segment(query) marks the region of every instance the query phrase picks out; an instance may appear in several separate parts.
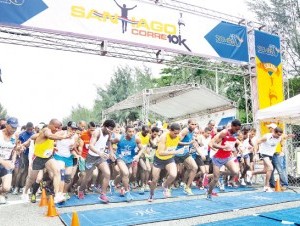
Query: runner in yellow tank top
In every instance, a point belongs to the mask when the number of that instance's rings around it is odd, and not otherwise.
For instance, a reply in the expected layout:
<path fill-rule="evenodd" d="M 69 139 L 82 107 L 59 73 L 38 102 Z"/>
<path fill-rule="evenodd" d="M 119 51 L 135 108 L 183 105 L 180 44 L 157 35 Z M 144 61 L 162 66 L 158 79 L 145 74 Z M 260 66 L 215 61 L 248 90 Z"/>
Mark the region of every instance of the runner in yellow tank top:
<path fill-rule="evenodd" d="M 152 172 L 152 181 L 150 184 L 150 196 L 148 201 L 153 201 L 154 191 L 162 169 L 166 169 L 168 177 L 162 185 L 163 189 L 164 189 L 163 193 L 166 199 L 171 196 L 170 192 L 169 187 L 177 176 L 177 169 L 174 158 L 174 154 L 183 154 L 184 150 L 183 148 L 175 150 L 180 140 L 179 134 L 181 129 L 179 123 L 173 123 L 170 127 L 168 132 L 164 133 L 161 137 L 159 141 L 157 150 L 154 159 L 153 167 Z"/>
<path fill-rule="evenodd" d="M 175 150 L 177 148 L 178 144 L 180 141 L 180 136 L 178 135 L 174 138 L 173 139 L 170 135 L 170 132 L 167 132 L 166 135 L 166 141 L 165 145 L 166 151 L 170 151 L 170 152 Z M 166 160 L 170 159 L 174 157 L 174 154 L 166 155 L 160 155 L 158 150 L 157 148 L 155 155 L 158 158 L 162 160 Z"/>
<path fill-rule="evenodd" d="M 65 134 L 63 131 L 62 133 L 58 132 L 61 127 L 61 123 L 58 119 L 53 119 L 49 122 L 48 126 L 42 129 L 37 136 L 35 140 L 34 158 L 32 164 L 32 169 L 27 177 L 25 188 L 22 197 L 23 201 L 29 201 L 28 189 L 32 186 L 35 181 L 40 170 L 47 169 L 47 171 L 53 175 L 53 183 L 55 195 L 54 202 L 57 203 L 64 201 L 65 197 L 59 191 L 59 187 L 61 179 L 60 172 L 57 168 L 56 161 L 52 157 L 54 145 L 54 141 L 57 140 L 66 139 L 72 136 L 72 133 Z"/>
<path fill-rule="evenodd" d="M 52 155 L 54 147 L 54 140 L 49 139 L 47 139 L 42 142 L 43 143 L 36 143 L 34 147 L 34 155 L 41 158 L 48 158 Z"/>

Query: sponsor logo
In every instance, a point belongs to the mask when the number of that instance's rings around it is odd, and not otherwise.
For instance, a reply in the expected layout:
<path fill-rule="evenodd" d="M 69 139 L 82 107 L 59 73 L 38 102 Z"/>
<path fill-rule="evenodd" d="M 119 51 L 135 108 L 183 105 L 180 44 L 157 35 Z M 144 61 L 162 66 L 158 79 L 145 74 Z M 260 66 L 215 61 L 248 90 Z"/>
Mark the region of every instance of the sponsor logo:
<path fill-rule="evenodd" d="M 257 47 L 257 52 L 261 54 L 267 55 L 269 56 L 278 57 L 280 53 L 280 49 L 275 46 L 276 45 L 270 44 L 268 47 L 259 45 Z"/>
<path fill-rule="evenodd" d="M 159 214 L 160 212 L 155 211 L 151 208 L 146 208 L 148 209 L 135 211 L 133 213 L 137 215 L 138 216 L 143 216 Z"/>
<path fill-rule="evenodd" d="M 227 37 L 220 35 L 215 35 L 216 41 L 217 43 L 227 45 L 236 47 L 240 47 L 243 42 L 244 42 L 243 38 L 242 38 L 235 34 L 231 34 Z"/>
<path fill-rule="evenodd" d="M 0 5 L 1 3 L 6 4 L 11 4 L 15 5 L 20 6 L 24 4 L 25 0 L 0 0 Z"/>

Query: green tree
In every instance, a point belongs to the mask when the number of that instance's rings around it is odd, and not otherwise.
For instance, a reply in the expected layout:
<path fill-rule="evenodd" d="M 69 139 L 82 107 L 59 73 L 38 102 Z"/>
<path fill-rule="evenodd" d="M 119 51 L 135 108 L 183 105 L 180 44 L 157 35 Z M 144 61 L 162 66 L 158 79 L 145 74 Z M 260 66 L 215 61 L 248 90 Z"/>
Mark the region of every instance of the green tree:
<path fill-rule="evenodd" d="M 0 104 L 0 118 L 7 118 L 7 110 L 3 107 L 1 103 Z"/>
<path fill-rule="evenodd" d="M 84 120 L 88 122 L 92 121 L 99 122 L 102 120 L 96 117 L 92 111 L 80 105 L 76 106 L 78 107 L 72 107 L 71 113 L 68 117 L 63 119 L 63 123 L 66 124 L 67 124 L 68 121 L 72 121 L 79 122 L 80 120 Z"/>
<path fill-rule="evenodd" d="M 130 96 L 144 89 L 153 87 L 151 70 L 147 67 L 139 68 L 136 67 L 132 68 L 128 66 L 123 67 L 118 67 L 114 73 L 111 79 L 109 84 L 104 88 L 100 87 L 97 88 L 97 99 L 95 100 L 94 111 L 97 118 L 102 118 L 102 111 L 125 99 Z M 109 117 L 119 122 L 133 121 L 140 118 L 140 110 L 136 109 L 131 109 L 129 110 L 125 110 L 120 112 L 116 112 Z"/>

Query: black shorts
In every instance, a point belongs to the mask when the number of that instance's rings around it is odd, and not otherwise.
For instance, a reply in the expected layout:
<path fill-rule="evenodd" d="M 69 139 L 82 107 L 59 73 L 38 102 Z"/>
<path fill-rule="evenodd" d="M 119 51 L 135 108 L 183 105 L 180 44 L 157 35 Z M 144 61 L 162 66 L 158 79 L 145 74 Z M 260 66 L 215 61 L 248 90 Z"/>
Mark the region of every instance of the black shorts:
<path fill-rule="evenodd" d="M 73 158 L 73 166 L 76 166 L 78 163 L 78 158 Z"/>
<path fill-rule="evenodd" d="M 28 169 L 29 165 L 29 162 L 28 155 L 26 155 L 23 153 L 22 152 L 20 159 L 20 168 L 23 169 Z"/>
<path fill-rule="evenodd" d="M 48 158 L 42 158 L 35 156 L 34 157 L 32 165 L 32 169 L 35 170 L 41 170 L 45 168 L 45 164 L 51 159 L 52 159 L 52 157 Z"/>
<path fill-rule="evenodd" d="M 176 164 L 183 163 L 185 160 L 186 159 L 191 155 L 188 153 L 186 155 L 182 156 L 175 156 L 174 159 L 176 163 Z"/>
<path fill-rule="evenodd" d="M 175 164 L 175 161 L 173 157 L 169 159 L 165 160 L 162 160 L 158 158 L 155 155 L 154 159 L 153 166 L 160 169 L 165 169 L 165 167 L 169 164 L 174 162 Z"/>
<path fill-rule="evenodd" d="M 0 177 L 2 177 L 8 174 L 12 174 L 12 171 L 14 170 L 8 170 L 5 168 L 0 164 Z"/>
<path fill-rule="evenodd" d="M 208 165 L 212 164 L 212 161 L 210 157 L 208 156 L 210 155 L 206 155 L 206 157 L 204 161 L 201 157 L 202 156 L 197 155 L 195 159 L 197 165 L 200 166 Z"/>
<path fill-rule="evenodd" d="M 252 152 L 249 153 L 250 161 L 251 162 L 253 162 L 253 158 L 254 156 Z"/>
<path fill-rule="evenodd" d="M 260 159 L 269 158 L 272 162 L 272 158 L 274 157 L 268 155 L 262 154 L 259 153 L 259 157 Z"/>
<path fill-rule="evenodd" d="M 199 166 L 204 166 L 205 165 L 203 160 L 201 156 L 197 155 L 195 159 L 195 161 L 198 167 Z"/>

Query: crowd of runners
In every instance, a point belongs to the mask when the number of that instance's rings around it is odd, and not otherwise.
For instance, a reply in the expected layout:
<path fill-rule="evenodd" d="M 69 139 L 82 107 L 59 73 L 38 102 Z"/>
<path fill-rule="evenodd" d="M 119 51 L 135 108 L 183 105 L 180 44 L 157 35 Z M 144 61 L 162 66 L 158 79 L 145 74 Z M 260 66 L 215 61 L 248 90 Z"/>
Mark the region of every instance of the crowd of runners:
<path fill-rule="evenodd" d="M 234 120 L 227 126 L 223 128 L 217 128 L 214 120 L 210 120 L 204 128 L 200 127 L 195 119 L 188 119 L 186 126 L 177 123 L 145 125 L 134 124 L 123 127 L 117 124 L 112 120 L 105 120 L 100 126 L 95 122 L 75 122 L 71 121 L 64 125 L 58 119 L 52 119 L 48 124 L 42 123 L 35 126 L 30 121 L 17 132 L 19 125 L 17 118 L 0 119 L 0 204 L 5 204 L 7 200 L 7 193 L 11 192 L 14 196 L 20 194 L 24 201 L 35 203 L 37 194 L 44 188 L 49 192 L 54 194 L 54 203 L 67 201 L 74 192 L 79 199 L 84 199 L 87 192 L 94 192 L 99 193 L 99 202 L 109 203 L 108 192 L 124 196 L 128 202 L 133 200 L 131 191 L 137 191 L 141 194 L 149 193 L 148 201 L 154 201 L 156 187 L 161 187 L 165 199 L 172 196 L 172 188 L 182 189 L 186 195 L 193 195 L 193 187 L 197 189 L 206 189 L 207 199 L 212 201 L 212 196 L 217 194 L 213 190 L 217 185 L 221 191 L 225 191 L 225 186 L 250 186 L 254 175 L 265 174 L 265 183 L 263 188 L 264 192 L 272 192 L 275 185 L 273 170 L 277 170 L 283 190 L 288 187 L 288 178 L 286 173 L 283 149 L 277 146 L 283 146 L 285 141 L 294 135 L 287 135 L 274 123 L 268 125 L 270 132 L 257 138 L 256 129 L 242 126 L 239 120 Z M 263 169 L 256 170 L 255 164 L 263 164 Z"/>

